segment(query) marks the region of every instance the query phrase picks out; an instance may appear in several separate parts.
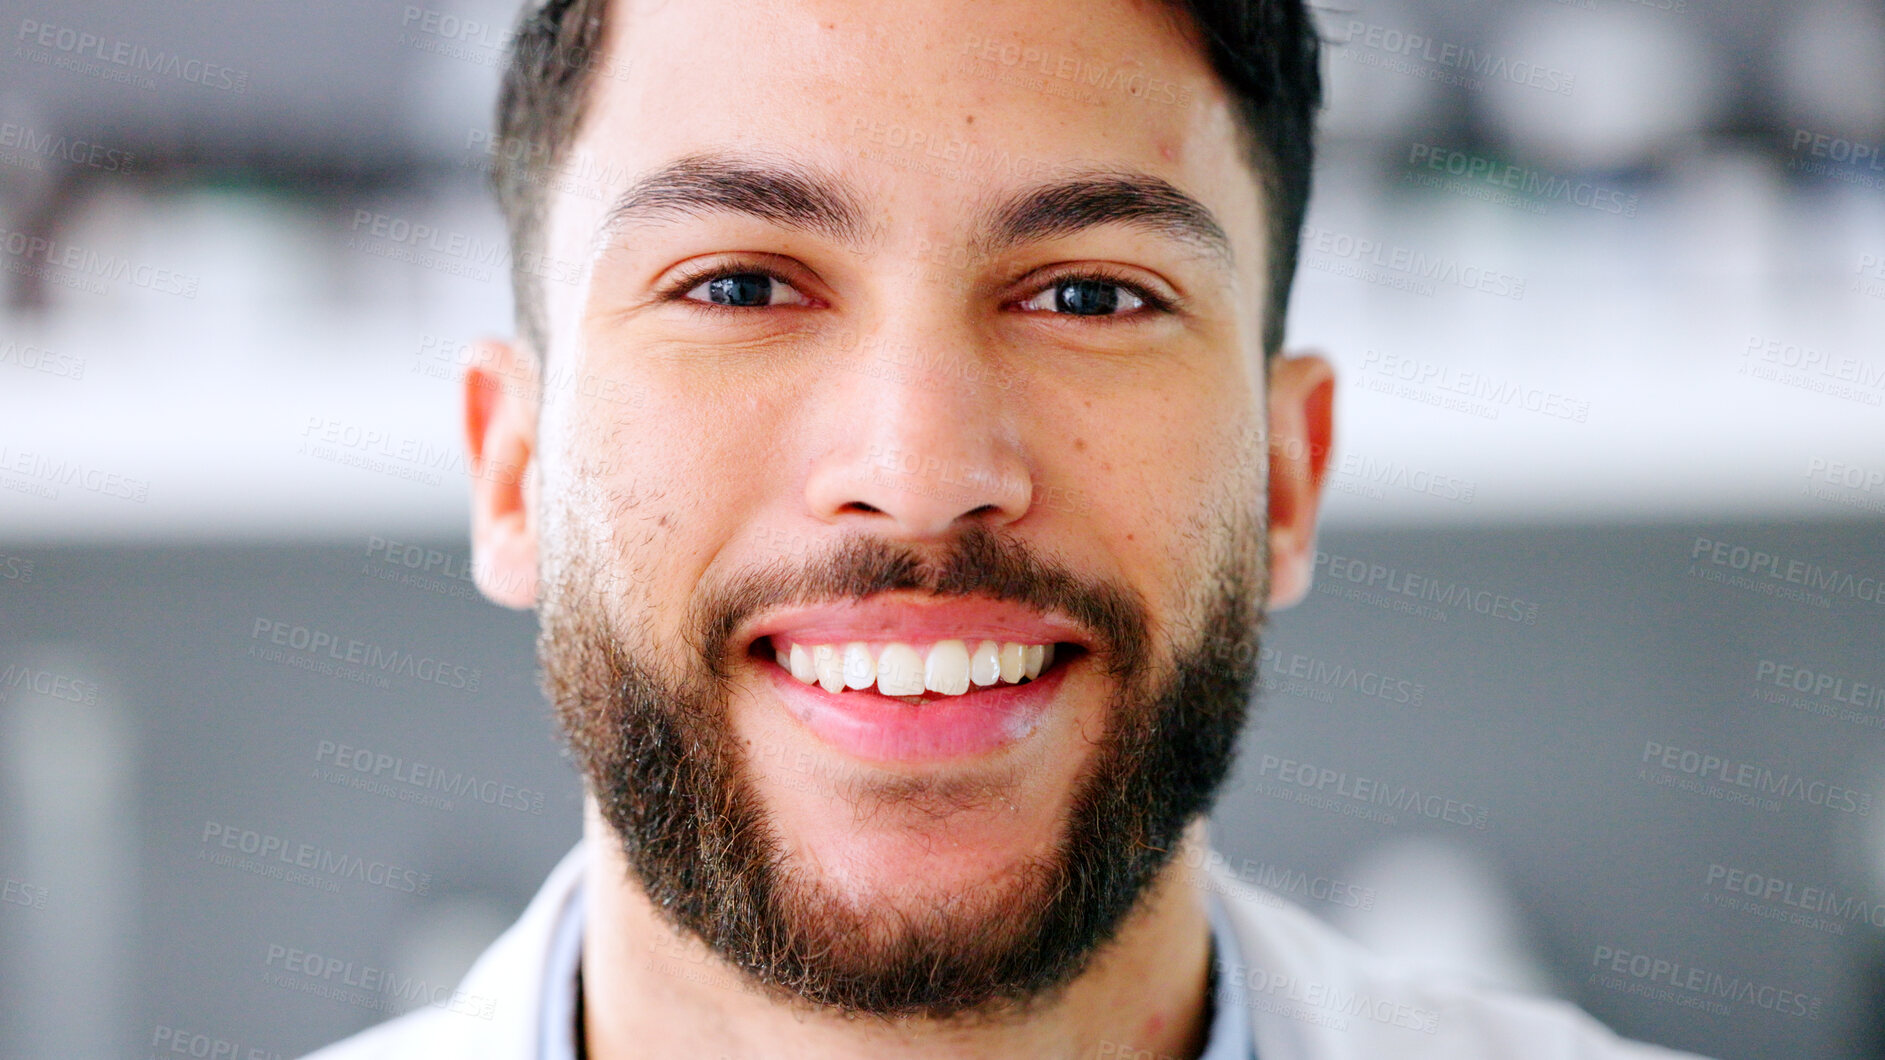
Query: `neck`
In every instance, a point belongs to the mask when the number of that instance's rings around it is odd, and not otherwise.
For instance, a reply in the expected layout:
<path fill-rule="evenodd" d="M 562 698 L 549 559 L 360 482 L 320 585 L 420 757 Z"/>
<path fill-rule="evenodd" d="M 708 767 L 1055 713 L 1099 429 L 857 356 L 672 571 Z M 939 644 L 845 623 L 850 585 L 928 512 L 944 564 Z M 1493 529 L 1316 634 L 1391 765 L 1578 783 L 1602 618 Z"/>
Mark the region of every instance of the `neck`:
<path fill-rule="evenodd" d="M 1186 866 L 1202 864 L 1206 838 L 1201 821 L 1187 831 L 1182 847 L 1111 943 L 1053 1003 L 1011 1020 L 981 1022 L 851 1017 L 782 1002 L 762 992 L 697 940 L 674 929 L 648 901 L 627 866 L 617 837 L 601 819 L 592 798 L 586 812 L 585 835 L 592 852 L 586 878 L 587 908 L 583 945 L 584 1032 L 590 1060 L 766 1055 L 841 1060 L 884 1058 L 1140 1055 L 1193 1059 L 1202 1052 L 1207 1030 L 1209 929 L 1202 893 Z"/>

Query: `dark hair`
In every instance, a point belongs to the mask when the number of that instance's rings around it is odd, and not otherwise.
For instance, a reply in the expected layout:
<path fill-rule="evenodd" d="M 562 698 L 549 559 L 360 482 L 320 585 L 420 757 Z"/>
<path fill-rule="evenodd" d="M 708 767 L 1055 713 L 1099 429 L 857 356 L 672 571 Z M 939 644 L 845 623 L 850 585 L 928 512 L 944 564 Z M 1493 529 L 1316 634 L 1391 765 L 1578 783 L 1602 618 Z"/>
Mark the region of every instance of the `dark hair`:
<path fill-rule="evenodd" d="M 1266 356 L 1279 351 L 1311 180 L 1315 113 L 1321 104 L 1318 36 L 1303 0 L 1167 0 L 1171 11 L 1200 32 L 1214 70 L 1233 95 L 1242 120 L 1243 148 L 1262 189 L 1267 216 L 1270 271 L 1263 340 Z M 582 117 L 589 83 L 602 60 L 604 16 L 611 0 L 530 0 L 516 27 L 498 101 L 498 149 L 493 178 L 511 239 L 513 285 L 520 335 L 541 352 L 548 337 L 537 278 L 526 264 L 543 254 L 546 179 L 571 145 Z"/>

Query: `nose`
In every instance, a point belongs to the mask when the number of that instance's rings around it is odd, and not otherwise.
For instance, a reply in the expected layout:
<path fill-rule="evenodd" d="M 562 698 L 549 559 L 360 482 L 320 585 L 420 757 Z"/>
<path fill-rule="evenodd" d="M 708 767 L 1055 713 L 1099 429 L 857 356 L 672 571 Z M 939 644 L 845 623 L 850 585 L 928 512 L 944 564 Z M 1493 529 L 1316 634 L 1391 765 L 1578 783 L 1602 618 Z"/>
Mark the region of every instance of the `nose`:
<path fill-rule="evenodd" d="M 1022 449 L 1018 405 L 982 342 L 967 330 L 906 328 L 863 336 L 855 347 L 834 356 L 834 369 L 819 389 L 831 444 L 815 463 L 806 485 L 806 501 L 814 518 L 831 523 L 851 522 L 903 540 L 935 540 L 958 532 L 960 522 L 976 520 L 998 526 L 1019 520 L 1028 511 L 1033 493 L 1032 477 Z"/>

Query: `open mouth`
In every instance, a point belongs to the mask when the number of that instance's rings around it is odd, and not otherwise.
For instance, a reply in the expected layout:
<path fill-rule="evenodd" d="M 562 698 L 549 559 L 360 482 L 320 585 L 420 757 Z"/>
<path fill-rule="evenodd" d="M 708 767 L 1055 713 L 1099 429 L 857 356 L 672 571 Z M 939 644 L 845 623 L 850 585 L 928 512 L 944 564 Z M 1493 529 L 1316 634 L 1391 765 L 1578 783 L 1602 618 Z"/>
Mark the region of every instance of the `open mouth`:
<path fill-rule="evenodd" d="M 852 641 L 836 643 L 803 643 L 778 634 L 756 638 L 748 652 L 754 659 L 773 663 L 804 685 L 816 684 L 828 692 L 871 692 L 915 706 L 941 700 L 973 696 L 975 692 L 1033 682 L 1087 653 L 1085 647 L 1069 642 L 1029 643 L 1014 641 L 947 639 L 925 642 L 897 641 Z"/>

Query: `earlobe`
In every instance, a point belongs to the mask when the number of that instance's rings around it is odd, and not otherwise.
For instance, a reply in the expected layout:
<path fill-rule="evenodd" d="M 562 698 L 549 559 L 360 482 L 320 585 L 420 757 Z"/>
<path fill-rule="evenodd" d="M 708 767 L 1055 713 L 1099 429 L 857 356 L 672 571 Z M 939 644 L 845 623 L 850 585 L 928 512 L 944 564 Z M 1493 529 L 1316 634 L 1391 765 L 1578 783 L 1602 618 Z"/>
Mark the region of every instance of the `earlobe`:
<path fill-rule="evenodd" d="M 471 531 L 474 577 L 481 592 L 494 603 L 513 608 L 531 608 L 536 601 L 537 559 L 534 456 L 536 445 L 538 379 L 535 358 L 508 343 L 488 340 L 479 342 L 463 383 L 468 468 L 472 489 Z"/>
<path fill-rule="evenodd" d="M 1332 366 L 1320 355 L 1278 356 L 1269 372 L 1269 484 L 1270 610 L 1294 606 L 1308 593 L 1314 567 L 1316 526 L 1333 439 L 1334 372 Z"/>

